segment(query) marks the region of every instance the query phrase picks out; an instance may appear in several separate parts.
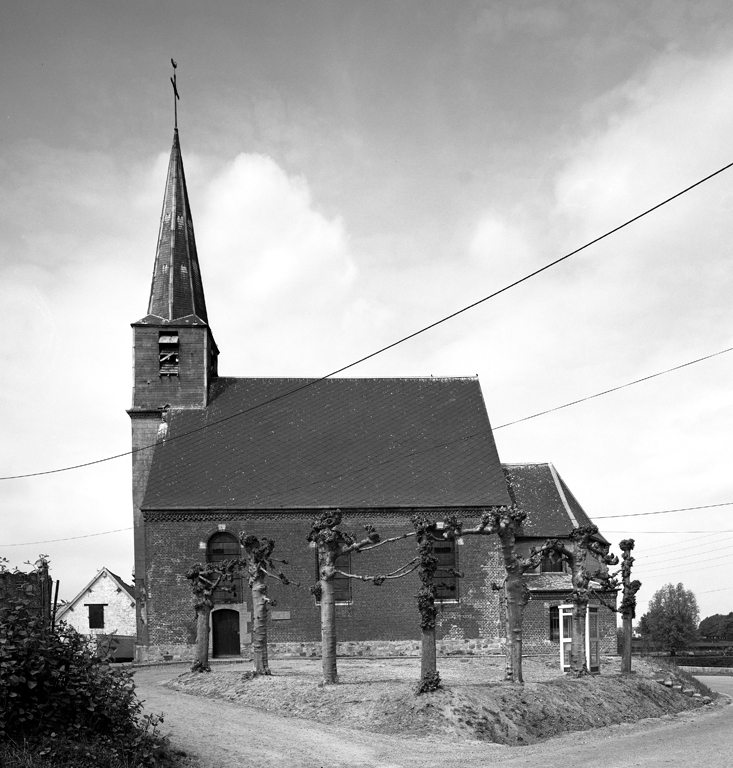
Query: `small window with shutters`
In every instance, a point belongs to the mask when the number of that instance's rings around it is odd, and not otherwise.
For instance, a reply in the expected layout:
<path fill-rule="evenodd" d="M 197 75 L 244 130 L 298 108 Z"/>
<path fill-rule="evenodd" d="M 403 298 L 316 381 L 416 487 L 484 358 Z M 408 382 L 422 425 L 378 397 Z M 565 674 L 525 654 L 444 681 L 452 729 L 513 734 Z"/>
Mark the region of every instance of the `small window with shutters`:
<path fill-rule="evenodd" d="M 437 560 L 437 567 L 434 577 L 434 584 L 436 588 L 436 600 L 443 601 L 457 601 L 459 596 L 458 587 L 458 578 L 456 574 L 458 566 L 456 541 L 439 539 L 434 542 L 433 553 Z"/>
<path fill-rule="evenodd" d="M 104 609 L 106 604 L 87 604 L 89 615 L 89 629 L 104 629 L 105 625 L 104 614 Z"/>

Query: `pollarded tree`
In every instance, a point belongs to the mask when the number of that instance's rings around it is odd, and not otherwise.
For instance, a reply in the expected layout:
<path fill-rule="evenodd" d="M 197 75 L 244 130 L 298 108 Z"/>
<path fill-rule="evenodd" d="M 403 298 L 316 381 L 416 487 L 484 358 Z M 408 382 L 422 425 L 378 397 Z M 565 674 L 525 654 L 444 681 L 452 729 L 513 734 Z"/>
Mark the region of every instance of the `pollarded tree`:
<path fill-rule="evenodd" d="M 492 508 L 484 512 L 478 525 L 473 528 L 459 530 L 457 535 L 498 535 L 506 574 L 504 584 L 506 605 L 507 679 L 519 683 L 523 683 L 522 664 L 523 621 L 524 610 L 530 598 L 530 593 L 524 577 L 526 573 L 537 567 L 546 551 L 545 547 L 532 548 L 529 557 L 525 557 L 516 550 L 516 538 L 523 522 L 526 518 L 526 512 L 515 506 Z"/>
<path fill-rule="evenodd" d="M 686 647 L 696 638 L 699 613 L 697 602 L 693 592 L 685 589 L 682 583 L 675 585 L 670 583 L 665 585 L 653 595 L 649 603 L 647 612 L 640 619 L 640 631 L 658 645 L 669 649 L 671 655 Z"/>
<path fill-rule="evenodd" d="M 461 526 L 454 516 L 440 522 L 433 521 L 421 513 L 414 513 L 411 518 L 418 547 L 418 556 L 404 567 L 415 564 L 420 582 L 420 589 L 416 596 L 420 615 L 421 637 L 421 674 L 417 692 L 422 693 L 431 691 L 440 687 L 440 677 L 437 669 L 436 626 L 437 611 L 435 604 L 437 589 L 435 574 L 438 568 L 438 561 L 434 553 L 434 542 L 441 539 L 446 540 L 455 540 Z M 455 570 L 452 575 L 461 576 Z"/>
<path fill-rule="evenodd" d="M 618 544 L 622 552 L 622 556 L 620 572 L 621 576 L 622 596 L 621 604 L 618 610 L 622 617 L 622 629 L 623 641 L 621 673 L 625 675 L 631 674 L 633 620 L 636 615 L 636 595 L 642 584 L 639 580 L 631 580 L 631 572 L 634 560 L 630 552 L 634 549 L 635 543 L 633 539 L 625 539 Z"/>
<path fill-rule="evenodd" d="M 358 541 L 354 535 L 339 529 L 342 519 L 340 509 L 323 513 L 314 520 L 307 539 L 317 547 L 319 568 L 319 581 L 310 589 L 321 605 L 321 623 L 323 679 L 325 684 L 338 684 L 338 677 L 336 656 L 337 644 L 334 581 L 337 575 L 347 578 L 373 582 L 374 586 L 379 586 L 387 579 L 400 578 L 416 568 L 415 559 L 406 565 L 389 574 L 369 576 L 350 573 L 336 568 L 336 562 L 339 557 L 352 553 L 364 552 L 385 544 L 402 539 L 415 534 L 410 533 L 382 540 L 372 525 L 365 525 L 366 536 Z"/>
<path fill-rule="evenodd" d="M 570 675 L 579 677 L 588 673 L 585 649 L 585 623 L 591 591 L 591 580 L 604 580 L 607 576 L 607 566 L 618 564 L 618 558 L 614 555 L 609 554 L 609 545 L 599 540 L 599 532 L 596 525 L 578 526 L 570 534 L 569 540 L 552 539 L 546 543 L 545 548 L 554 552 L 568 563 L 570 569 L 572 587 L 571 600 L 573 607 L 571 630 Z M 597 566 L 590 569 L 591 564 Z"/>
<path fill-rule="evenodd" d="M 258 675 L 270 675 L 267 651 L 267 620 L 270 606 L 276 604 L 267 596 L 267 578 L 271 577 L 286 585 L 291 583 L 284 573 L 278 569 L 276 562 L 287 564 L 287 561 L 275 561 L 272 556 L 275 545 L 274 541 L 268 538 L 260 538 L 242 531 L 239 538 L 243 549 L 244 557 L 241 565 L 247 576 L 252 595 L 253 616 L 252 643 L 254 673 Z"/>
<path fill-rule="evenodd" d="M 214 605 L 213 595 L 216 590 L 231 590 L 234 573 L 238 568 L 237 561 L 224 561 L 216 563 L 198 564 L 191 567 L 184 576 L 190 581 L 193 593 L 197 627 L 196 645 L 194 659 L 191 670 L 195 672 L 207 672 L 211 670 L 208 657 L 209 641 L 209 626 L 211 611 Z"/>
<path fill-rule="evenodd" d="M 634 560 L 630 552 L 634 549 L 635 543 L 633 539 L 624 539 L 618 544 L 622 552 L 621 568 L 613 574 L 601 571 L 595 575 L 594 580 L 598 581 L 606 591 L 618 591 L 620 586 L 622 590 L 622 599 L 619 606 L 608 602 L 603 595 L 596 593 L 597 597 L 604 606 L 613 611 L 622 614 L 622 653 L 621 674 L 626 675 L 631 674 L 633 621 L 636 609 L 636 595 L 642 584 L 639 580 L 631 580 L 631 572 Z"/>

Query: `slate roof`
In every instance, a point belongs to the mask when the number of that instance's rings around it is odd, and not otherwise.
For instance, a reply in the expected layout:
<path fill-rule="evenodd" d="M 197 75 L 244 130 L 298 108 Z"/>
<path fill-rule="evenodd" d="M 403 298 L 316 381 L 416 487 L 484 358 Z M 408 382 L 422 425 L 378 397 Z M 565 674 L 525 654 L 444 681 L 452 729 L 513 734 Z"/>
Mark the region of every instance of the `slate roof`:
<path fill-rule="evenodd" d="M 510 503 L 478 379 L 472 378 L 308 379 L 218 378 L 212 386 L 210 405 L 204 409 L 172 409 L 169 414 L 168 438 L 156 446 L 142 509 L 261 509 L 433 507 L 483 507 Z"/>
<path fill-rule="evenodd" d="M 199 265 L 178 133 L 175 129 L 168 171 L 147 317 L 142 322 L 172 321 L 187 318 L 187 324 L 208 323 L 204 294 Z"/>
<path fill-rule="evenodd" d="M 526 537 L 554 537 L 567 536 L 574 527 L 593 524 L 591 520 L 551 463 L 529 463 L 527 464 L 503 464 L 509 486 L 509 492 L 513 500 L 518 506 L 526 511 L 528 516 L 523 525 L 522 535 Z M 599 536 L 599 540 L 606 541 L 603 537 Z"/>

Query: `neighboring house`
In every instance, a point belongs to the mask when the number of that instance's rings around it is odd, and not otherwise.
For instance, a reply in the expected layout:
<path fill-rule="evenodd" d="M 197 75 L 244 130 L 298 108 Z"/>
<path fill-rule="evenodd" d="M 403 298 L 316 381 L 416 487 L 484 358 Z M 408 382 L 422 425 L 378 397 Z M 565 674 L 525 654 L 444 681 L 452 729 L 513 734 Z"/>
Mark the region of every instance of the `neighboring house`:
<path fill-rule="evenodd" d="M 82 634 L 97 638 L 114 637 L 113 648 L 117 651 L 114 655 L 118 658 L 132 657 L 131 639 L 135 637 L 136 633 L 134 588 L 124 582 L 121 578 L 104 567 L 95 576 L 76 597 L 57 609 L 56 622 L 65 622 Z"/>
<path fill-rule="evenodd" d="M 306 588 L 317 579 L 316 554 L 305 541 L 312 520 L 321 510 L 341 509 L 345 528 L 357 533 L 372 523 L 384 537 L 408 531 L 411 512 L 424 512 L 438 519 L 453 513 L 470 524 L 486 509 L 512 503 L 504 470 L 500 464 L 478 378 L 298 379 L 219 377 L 218 349 L 209 325 L 177 130 L 174 135 L 147 315 L 134 324 L 134 390 L 131 410 L 138 659 L 190 658 L 195 640 L 195 619 L 186 571 L 193 563 L 239 557 L 238 533 L 242 530 L 276 540 L 275 556 L 288 560 L 287 575 L 304 588 L 271 586 L 271 596 L 277 600 L 269 633 L 273 653 L 315 654 L 320 634 L 319 607 Z M 494 537 L 465 537 L 465 541 L 439 543 L 436 548 L 440 566 L 438 637 L 444 652 L 500 651 L 505 628 L 502 607 L 496 588 L 505 574 Z M 418 579 L 414 576 L 378 587 L 344 578 L 337 583 L 338 633 L 343 653 L 405 653 L 418 647 L 419 625 L 415 597 Z M 215 657 L 246 653 L 250 639 L 250 599 L 240 582 L 233 592 L 219 592 L 212 616 L 212 652 Z M 414 556 L 414 539 L 351 558 L 340 566 L 359 573 L 386 573 Z M 549 530 L 558 538 L 570 532 L 572 515 L 551 515 L 545 521 L 536 509 L 527 528 L 529 538 Z M 520 499 L 527 484 L 518 483 L 522 471 L 508 467 Z M 450 574 L 453 567 L 465 573 L 460 580 Z M 551 650 L 547 642 L 537 643 L 541 651 Z"/>

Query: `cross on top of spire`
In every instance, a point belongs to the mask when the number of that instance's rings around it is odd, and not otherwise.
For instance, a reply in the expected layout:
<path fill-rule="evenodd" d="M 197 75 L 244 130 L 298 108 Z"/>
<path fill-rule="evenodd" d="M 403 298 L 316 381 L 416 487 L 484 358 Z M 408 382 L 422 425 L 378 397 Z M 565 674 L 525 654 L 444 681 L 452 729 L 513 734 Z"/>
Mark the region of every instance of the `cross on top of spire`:
<path fill-rule="evenodd" d="M 173 88 L 174 98 L 174 126 L 177 131 L 177 121 L 177 102 L 180 98 L 177 88 L 176 71 L 177 67 L 177 63 L 171 57 L 171 63 L 173 67 L 173 75 L 170 79 Z"/>

